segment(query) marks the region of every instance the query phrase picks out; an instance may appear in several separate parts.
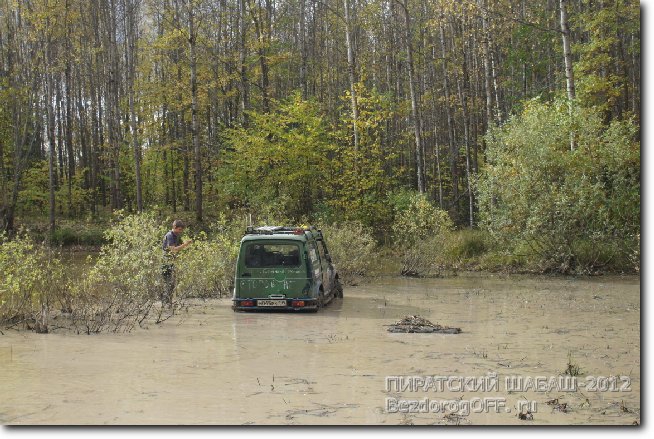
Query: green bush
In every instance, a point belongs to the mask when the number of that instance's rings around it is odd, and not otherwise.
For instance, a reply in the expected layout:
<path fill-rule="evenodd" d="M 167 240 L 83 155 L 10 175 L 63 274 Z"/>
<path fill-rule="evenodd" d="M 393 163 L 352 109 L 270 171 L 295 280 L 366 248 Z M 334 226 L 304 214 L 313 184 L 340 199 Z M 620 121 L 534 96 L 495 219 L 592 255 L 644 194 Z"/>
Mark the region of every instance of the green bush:
<path fill-rule="evenodd" d="M 51 240 L 52 244 L 56 245 L 65 246 L 69 246 L 78 243 L 78 237 L 76 233 L 70 228 L 64 227 L 60 227 L 55 229 L 54 233 L 52 233 Z"/>
<path fill-rule="evenodd" d="M 401 191 L 394 194 L 389 198 L 395 213 L 392 227 L 393 241 L 400 255 L 401 267 L 401 274 L 409 276 L 429 276 L 438 272 L 438 259 L 441 254 L 446 236 L 450 234 L 455 227 L 447 212 L 433 205 L 424 194 L 408 191 Z"/>
<path fill-rule="evenodd" d="M 93 246 L 97 246 L 106 243 L 106 240 L 104 236 L 104 230 L 96 227 L 91 227 L 83 225 L 79 225 L 74 228 L 66 226 L 56 228 L 50 240 L 53 245 L 62 246 L 80 245 Z"/>
<path fill-rule="evenodd" d="M 526 256 L 519 254 L 506 252 L 501 250 L 490 251 L 482 255 L 479 259 L 477 265 L 479 269 L 493 272 L 502 271 L 509 271 L 509 272 L 526 270 L 528 263 Z"/>
<path fill-rule="evenodd" d="M 339 279 L 343 285 L 351 285 L 356 283 L 358 278 L 369 275 L 379 262 L 377 245 L 371 232 L 361 224 L 357 222 L 347 222 L 345 223 L 328 225 L 321 228 L 328 246 L 329 251 L 339 275 Z"/>
<path fill-rule="evenodd" d="M 128 330 L 146 319 L 164 286 L 161 268 L 163 262 L 161 244 L 162 239 L 167 230 L 166 226 L 169 221 L 162 221 L 150 212 L 123 217 L 118 213 L 118 221 L 105 232 L 105 238 L 108 243 L 103 245 L 95 264 L 83 279 L 74 286 L 74 299 L 73 318 L 77 327 L 88 333 L 106 330 L 115 331 Z"/>
<path fill-rule="evenodd" d="M 103 245 L 98 256 L 79 274 L 67 280 L 60 259 L 49 247 L 36 244 L 27 237 L 19 236 L 11 240 L 0 234 L 0 271 L 3 275 L 0 281 L 0 323 L 7 325 L 25 324 L 47 333 L 49 316 L 52 311 L 60 311 L 65 314 L 57 325 L 72 325 L 78 332 L 91 333 L 107 331 L 127 331 L 153 317 L 158 323 L 171 316 L 190 297 L 213 297 L 227 295 L 232 288 L 239 240 L 244 229 L 240 222 L 231 222 L 222 217 L 208 227 L 209 235 L 204 232 L 197 233 L 193 244 L 180 253 L 175 261 L 176 284 L 174 307 L 158 306 L 160 295 L 164 288 L 162 239 L 167 231 L 170 220 L 162 219 L 153 213 L 147 213 L 125 216 L 119 211 L 114 222 L 106 231 Z M 83 229 L 61 228 L 62 243 L 71 236 Z"/>
<path fill-rule="evenodd" d="M 6 235 L 0 233 L 0 272 L 2 276 L 0 280 L 0 324 L 7 325 L 14 325 L 23 324 L 29 327 L 33 325 L 37 332 L 48 332 L 49 318 L 49 309 L 55 302 L 61 298 L 64 287 L 63 276 L 64 270 L 59 258 L 49 249 L 41 245 L 36 244 L 28 237 L 18 236 L 11 240 L 7 239 Z"/>
<path fill-rule="evenodd" d="M 487 136 L 487 164 L 482 168 L 477 187 L 482 227 L 486 228 L 502 247 L 511 253 L 520 244 L 527 244 L 541 271 L 570 272 L 585 272 L 614 267 L 615 258 L 605 252 L 632 255 L 636 244 L 633 238 L 640 232 L 640 149 L 637 124 L 631 120 L 615 121 L 606 126 L 599 111 L 591 108 L 575 108 L 570 117 L 567 102 L 542 103 L 534 101 L 527 104 L 523 112 L 502 126 L 491 130 Z M 570 132 L 574 133 L 575 149 L 570 148 Z"/>
<path fill-rule="evenodd" d="M 583 273 L 592 274 L 595 272 L 618 271 L 630 271 L 634 269 L 630 255 L 624 252 L 623 249 L 631 245 L 628 243 L 620 243 L 613 240 L 606 241 L 602 240 L 575 240 L 572 245 L 572 252 L 575 258 L 575 264 L 578 272 Z"/>
<path fill-rule="evenodd" d="M 454 224 L 447 212 L 435 206 L 429 201 L 425 195 L 414 192 L 408 194 L 404 193 L 396 197 L 394 206 L 395 214 L 394 222 L 392 228 L 394 242 L 401 246 L 410 246 L 416 242 L 434 236 L 446 233 L 454 229 Z"/>
<path fill-rule="evenodd" d="M 447 234 L 444 243 L 442 255 L 445 260 L 450 261 L 464 262 L 477 259 L 488 251 L 490 247 L 488 233 L 481 230 L 462 230 L 453 232 Z"/>
<path fill-rule="evenodd" d="M 233 287 L 235 272 L 236 261 L 238 254 L 241 228 L 227 222 L 223 219 L 211 227 L 216 233 L 209 239 L 205 233 L 194 236 L 193 244 L 183 251 L 176 260 L 176 267 L 177 293 L 186 297 L 221 297 L 230 293 Z"/>
<path fill-rule="evenodd" d="M 444 235 L 432 235 L 424 238 L 402 249 L 400 254 L 401 266 L 401 275 L 415 277 L 426 277 L 440 274 L 440 266 L 439 262 L 442 255 L 442 249 L 444 241 Z"/>
<path fill-rule="evenodd" d="M 230 128 L 224 131 L 224 140 L 230 147 L 225 154 L 225 163 L 216 170 L 216 178 L 220 183 L 219 187 L 225 196 L 241 200 L 256 212 L 266 211 L 263 216 L 286 217 L 297 220 L 303 215 L 311 211 L 313 204 L 325 186 L 325 176 L 317 177 L 317 168 L 329 176 L 330 162 L 328 157 L 332 148 L 330 130 L 316 102 L 302 100 L 299 93 L 282 102 L 276 102 L 270 112 L 264 113 L 251 112 L 248 126 Z"/>

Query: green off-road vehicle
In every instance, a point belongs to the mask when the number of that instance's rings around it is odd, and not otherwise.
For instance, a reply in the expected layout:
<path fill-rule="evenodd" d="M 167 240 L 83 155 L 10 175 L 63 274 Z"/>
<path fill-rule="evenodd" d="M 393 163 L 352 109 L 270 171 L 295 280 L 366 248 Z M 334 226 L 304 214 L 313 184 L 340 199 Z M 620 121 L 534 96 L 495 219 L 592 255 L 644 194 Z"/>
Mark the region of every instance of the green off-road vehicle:
<path fill-rule="evenodd" d="M 314 227 L 305 228 L 272 226 L 253 228 L 249 226 L 241 242 L 236 271 L 233 305 L 235 311 L 267 310 L 316 311 L 336 297 L 343 298 L 343 290 L 321 231 Z"/>

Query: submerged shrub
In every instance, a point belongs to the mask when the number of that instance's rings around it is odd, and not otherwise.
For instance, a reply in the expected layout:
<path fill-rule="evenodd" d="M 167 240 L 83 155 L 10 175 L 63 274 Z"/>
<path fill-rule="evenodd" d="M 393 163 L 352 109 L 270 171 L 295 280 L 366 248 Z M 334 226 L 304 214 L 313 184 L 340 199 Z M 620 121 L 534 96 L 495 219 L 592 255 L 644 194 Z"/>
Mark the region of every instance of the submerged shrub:
<path fill-rule="evenodd" d="M 119 290 L 128 294 L 133 300 L 146 300 L 154 298 L 161 285 L 161 270 L 162 256 L 161 241 L 167 230 L 168 221 L 164 222 L 155 217 L 153 213 L 143 213 L 125 217 L 106 231 L 105 235 L 109 243 L 103 246 L 95 266 L 91 272 L 91 276 L 109 284 L 113 290 Z"/>
<path fill-rule="evenodd" d="M 438 263 L 444 239 L 444 235 L 434 235 L 416 241 L 411 245 L 403 248 L 400 255 L 401 265 L 401 275 L 415 277 L 424 277 L 438 275 L 440 271 Z"/>
<path fill-rule="evenodd" d="M 170 223 L 168 219 L 163 220 L 153 213 L 146 213 L 124 216 L 119 212 L 115 223 L 105 231 L 105 242 L 94 262 L 77 277 L 66 280 L 60 258 L 48 247 L 35 244 L 31 239 L 20 236 L 11 240 L 0 234 L 0 324 L 12 326 L 24 324 L 41 332 L 47 332 L 49 314 L 54 311 L 63 313 L 63 318 L 58 320 L 58 325 L 71 325 L 79 332 L 89 333 L 127 331 L 151 318 L 158 322 L 168 319 L 190 297 L 218 297 L 228 294 L 232 287 L 239 241 L 244 227 L 222 217 L 208 228 L 210 235 L 200 231 L 193 244 L 180 253 L 174 261 L 176 286 L 173 307 L 158 306 L 164 287 L 164 279 L 162 273 L 163 256 L 162 241 Z"/>
<path fill-rule="evenodd" d="M 90 269 L 85 278 L 75 285 L 74 296 L 76 305 L 72 311 L 75 324 L 86 332 L 91 332 L 128 330 L 147 318 L 163 287 L 163 278 L 161 273 L 162 259 L 161 241 L 166 231 L 167 223 L 155 217 L 154 213 L 142 213 L 123 217 L 105 232 L 105 237 L 108 243 L 103 245 L 95 265 Z"/>
<path fill-rule="evenodd" d="M 64 288 L 62 263 L 52 250 L 42 245 L 36 244 L 29 238 L 24 236 L 18 236 L 10 241 L 4 234 L 0 234 L 0 293 L 0 324 L 7 326 L 23 325 L 29 328 L 33 328 L 38 332 L 48 332 L 49 318 L 49 309 L 61 296 Z"/>
<path fill-rule="evenodd" d="M 357 278 L 369 274 L 375 267 L 378 262 L 377 253 L 377 247 L 375 241 L 371 232 L 360 223 L 356 222 L 348 222 L 344 223 L 328 225 L 321 228 L 328 246 L 328 249 L 339 275 L 340 282 L 344 285 L 351 285 L 357 282 Z"/>
<path fill-rule="evenodd" d="M 444 242 L 444 237 L 454 229 L 454 224 L 447 212 L 433 205 L 424 194 L 420 194 L 416 192 L 403 192 L 393 198 L 395 217 L 392 228 L 394 241 L 400 254 L 401 266 L 401 274 L 409 276 L 426 276 L 435 274 L 437 270 L 437 259 Z"/>
<path fill-rule="evenodd" d="M 231 230 L 227 229 L 208 239 L 206 234 L 202 233 L 194 237 L 193 244 L 182 252 L 176 260 L 176 290 L 178 295 L 182 297 L 221 297 L 229 294 L 233 286 L 239 241 Z"/>

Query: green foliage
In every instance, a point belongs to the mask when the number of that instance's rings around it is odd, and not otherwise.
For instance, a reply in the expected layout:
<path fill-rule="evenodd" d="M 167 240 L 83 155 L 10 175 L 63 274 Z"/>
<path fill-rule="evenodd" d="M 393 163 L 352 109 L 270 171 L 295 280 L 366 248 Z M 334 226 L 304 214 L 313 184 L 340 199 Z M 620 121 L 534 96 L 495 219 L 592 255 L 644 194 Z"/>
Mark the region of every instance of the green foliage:
<path fill-rule="evenodd" d="M 240 235 L 243 229 L 227 221 L 224 216 L 210 226 L 214 232 L 209 239 L 203 231 L 193 237 L 193 243 L 178 256 L 176 263 L 176 287 L 178 294 L 188 297 L 221 297 L 231 294 L 234 280 L 236 261 L 238 255 Z"/>
<path fill-rule="evenodd" d="M 590 8 L 576 17 L 575 23 L 588 37 L 573 47 L 580 59 L 575 63 L 577 98 L 583 106 L 595 107 L 605 116 L 612 114 L 616 115 L 615 110 L 621 107 L 630 107 L 619 101 L 629 99 L 629 94 L 636 92 L 629 89 L 629 78 L 626 74 L 630 55 L 640 55 L 639 42 L 633 39 L 628 44 L 622 37 L 629 33 L 638 33 L 640 29 L 640 11 L 637 2 L 618 0 L 604 0 L 600 9 Z"/>
<path fill-rule="evenodd" d="M 6 235 L 0 233 L 0 272 L 2 276 L 0 280 L 0 324 L 15 325 L 24 323 L 29 325 L 33 324 L 38 332 L 48 332 L 48 321 L 47 316 L 49 306 L 59 299 L 62 293 L 64 269 L 58 258 L 53 255 L 52 251 L 40 245 L 35 244 L 30 238 L 23 236 L 18 236 L 11 240 L 7 239 Z"/>
<path fill-rule="evenodd" d="M 55 194 L 56 199 L 56 203 L 62 213 L 69 217 L 73 217 L 78 214 L 87 211 L 90 204 L 91 196 L 91 191 L 84 188 L 84 180 L 87 169 L 77 169 L 76 173 L 73 177 L 69 184 L 68 180 L 62 183 Z"/>
<path fill-rule="evenodd" d="M 74 245 L 89 246 L 100 246 L 107 242 L 104 233 L 104 229 L 97 225 L 79 223 L 74 225 L 62 225 L 56 228 L 54 233 L 50 235 L 50 243 L 53 245 L 66 247 Z"/>
<path fill-rule="evenodd" d="M 321 229 L 328 244 L 328 249 L 339 275 L 340 280 L 343 285 L 354 285 L 360 277 L 368 275 L 381 262 L 378 254 L 379 250 L 371 231 L 360 223 L 354 222 L 345 222 L 336 224 L 322 226 Z"/>
<path fill-rule="evenodd" d="M 552 270 L 562 272 L 594 270 L 605 266 L 603 262 L 593 263 L 594 258 L 579 258 L 583 248 L 597 248 L 615 245 L 625 255 L 632 253 L 636 234 L 640 232 L 640 154 L 636 124 L 630 121 L 614 121 L 608 126 L 603 125 L 600 111 L 590 108 L 575 108 L 571 118 L 568 114 L 568 106 L 562 102 L 545 104 L 534 101 L 527 104 L 523 113 L 502 127 L 492 130 L 488 136 L 487 164 L 480 176 L 477 189 L 482 223 L 504 248 L 515 248 L 518 243 L 526 243 L 544 271 Z M 576 150 L 570 151 L 570 131 L 575 133 Z"/>
<path fill-rule="evenodd" d="M 17 212 L 27 215 L 47 215 L 49 204 L 49 173 L 47 160 L 38 160 L 33 162 L 29 168 L 24 171 L 17 203 Z M 87 211 L 90 201 L 91 191 L 84 188 L 84 177 L 86 170 L 79 169 L 71 182 L 70 188 L 67 179 L 60 183 L 55 193 L 55 202 L 58 211 L 69 217 Z"/>
<path fill-rule="evenodd" d="M 283 103 L 273 112 L 265 114 L 257 113 L 250 113 L 250 123 L 247 128 L 241 127 L 233 128 L 226 133 L 226 139 L 233 149 L 226 160 L 228 165 L 218 170 L 218 177 L 222 182 L 225 192 L 242 200 L 256 211 L 262 210 L 263 206 L 277 206 L 279 212 L 285 212 L 288 217 L 296 220 L 310 212 L 323 187 L 331 178 L 329 152 L 332 148 L 328 127 L 324 122 L 316 103 L 302 100 L 297 93 L 289 100 Z"/>
<path fill-rule="evenodd" d="M 226 165 L 215 171 L 224 197 L 238 200 L 258 218 L 271 218 L 284 219 L 287 224 L 310 218 L 318 218 L 326 222 L 355 221 L 382 231 L 389 227 L 392 214 L 386 201 L 391 182 L 384 165 L 394 157 L 394 152 L 382 150 L 386 122 L 391 113 L 390 100 L 375 90 L 367 90 L 363 84 L 358 84 L 359 102 L 359 117 L 357 124 L 359 135 L 359 148 L 354 148 L 352 136 L 352 120 L 346 115 L 338 126 L 327 126 L 323 112 L 316 102 L 302 100 L 298 94 L 280 104 L 270 113 L 251 113 L 248 126 L 229 129 L 225 136 L 232 150 L 226 157 Z"/>
<path fill-rule="evenodd" d="M 24 172 L 21 187 L 22 188 L 19 193 L 17 209 L 23 213 L 36 213 L 46 215 L 49 203 L 49 187 L 48 164 L 48 160 L 38 160 L 34 164 Z"/>
<path fill-rule="evenodd" d="M 578 239 L 573 242 L 572 252 L 575 256 L 575 261 L 579 271 L 592 273 L 597 272 L 606 272 L 611 271 L 626 272 L 637 271 L 637 266 L 631 257 L 637 246 L 636 239 L 632 238 L 625 242 L 615 239 Z M 632 249 L 632 253 L 628 253 Z"/>
<path fill-rule="evenodd" d="M 0 235 L 0 266 L 3 276 L 0 286 L 0 323 L 13 325 L 23 322 L 36 323 L 35 328 L 47 330 L 49 311 L 60 311 L 65 313 L 64 319 L 59 320 L 60 325 L 71 324 L 78 332 L 91 333 L 107 331 L 128 331 L 154 316 L 156 323 L 165 320 L 190 297 L 219 297 L 229 294 L 233 286 L 234 275 L 239 239 L 244 229 L 238 222 L 230 221 L 223 215 L 208 227 L 209 233 L 199 231 L 194 238 L 194 243 L 181 252 L 175 260 L 175 308 L 157 306 L 164 284 L 161 265 L 170 260 L 164 259 L 161 244 L 171 220 L 163 220 L 152 212 L 130 215 L 120 211 L 111 226 L 106 230 L 103 245 L 98 256 L 80 273 L 66 280 L 60 259 L 48 248 L 34 243 L 31 239 L 19 236 L 12 240 Z M 62 229 L 62 241 L 79 235 L 77 231 Z"/>
<path fill-rule="evenodd" d="M 429 237 L 441 235 L 454 229 L 454 225 L 447 212 L 435 206 L 429 201 L 425 195 L 409 191 L 401 191 L 394 194 L 390 197 L 390 204 L 394 206 L 395 219 L 392 227 L 394 242 L 400 246 L 410 246 L 417 242 Z"/>
<path fill-rule="evenodd" d="M 394 113 L 391 100 L 388 96 L 380 94 L 375 88 L 367 88 L 364 83 L 360 82 L 355 85 L 357 97 L 358 118 L 356 122 L 359 141 L 358 148 L 354 144 L 353 132 L 354 122 L 351 112 L 343 111 L 339 126 L 332 133 L 337 140 L 337 145 L 333 159 L 335 174 L 330 186 L 329 197 L 324 201 L 346 221 L 356 221 L 383 233 L 388 229 L 392 213 L 386 201 L 386 194 L 391 190 L 394 179 L 393 175 L 385 168 L 387 163 L 397 157 L 397 151 L 388 146 L 384 149 L 384 140 L 387 135 L 386 124 L 392 118 Z M 344 106 L 349 104 L 351 96 L 349 90 L 342 98 Z"/>
<path fill-rule="evenodd" d="M 92 276 L 96 276 L 112 285 L 116 289 L 128 291 L 141 297 L 148 297 L 151 290 L 158 287 L 158 282 L 149 282 L 159 277 L 162 258 L 161 241 L 167 230 L 166 224 L 150 212 L 125 216 L 121 212 L 117 212 L 117 222 L 105 232 L 105 237 L 109 244 L 103 246 L 96 264 L 92 271 Z"/>
<path fill-rule="evenodd" d="M 521 254 L 515 250 L 509 251 L 501 249 L 495 249 L 497 250 L 490 251 L 480 256 L 476 266 L 481 270 L 485 270 L 493 272 L 500 272 L 504 271 L 513 272 L 517 272 L 526 271 L 525 267 L 529 265 L 529 262 L 525 255 Z"/>
<path fill-rule="evenodd" d="M 404 190 L 390 194 L 389 203 L 393 207 L 395 215 L 392 227 L 393 241 L 398 248 L 402 265 L 401 274 L 412 276 L 427 276 L 438 272 L 437 267 L 437 260 L 447 235 L 454 229 L 454 225 L 447 212 L 433 205 L 424 194 Z"/>
<path fill-rule="evenodd" d="M 466 229 L 447 234 L 442 252 L 443 257 L 449 261 L 464 262 L 477 259 L 486 253 L 490 249 L 489 238 L 487 232 L 480 230 L 472 230 Z"/>
<path fill-rule="evenodd" d="M 438 234 L 436 235 L 426 236 L 405 247 L 400 250 L 401 270 L 400 274 L 404 276 L 419 277 L 426 277 L 440 274 L 440 269 L 439 260 L 442 254 L 441 250 L 445 239 L 445 235 Z"/>
<path fill-rule="evenodd" d="M 77 305 L 73 310 L 73 317 L 77 325 L 87 332 L 128 330 L 146 318 L 163 287 L 163 278 L 161 273 L 162 257 L 161 241 L 166 231 L 165 223 L 159 219 L 152 213 L 147 213 L 124 216 L 122 212 L 118 212 L 116 223 L 106 231 L 105 236 L 108 243 L 103 246 L 95 264 L 81 281 L 73 286 L 73 292 Z"/>

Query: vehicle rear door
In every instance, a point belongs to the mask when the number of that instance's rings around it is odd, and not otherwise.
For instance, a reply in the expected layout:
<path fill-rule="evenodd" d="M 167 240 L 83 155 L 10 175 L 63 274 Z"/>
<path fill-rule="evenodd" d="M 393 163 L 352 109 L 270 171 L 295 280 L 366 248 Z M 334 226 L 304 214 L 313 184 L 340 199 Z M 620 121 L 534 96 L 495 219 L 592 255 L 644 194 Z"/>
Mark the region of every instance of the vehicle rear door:
<path fill-rule="evenodd" d="M 237 277 L 239 296 L 245 298 L 267 298 L 272 296 L 289 298 L 302 297 L 306 292 L 306 287 L 309 280 L 302 242 L 291 240 L 262 240 L 260 241 L 245 241 L 242 245 L 239 257 L 239 263 Z"/>

